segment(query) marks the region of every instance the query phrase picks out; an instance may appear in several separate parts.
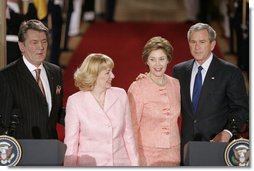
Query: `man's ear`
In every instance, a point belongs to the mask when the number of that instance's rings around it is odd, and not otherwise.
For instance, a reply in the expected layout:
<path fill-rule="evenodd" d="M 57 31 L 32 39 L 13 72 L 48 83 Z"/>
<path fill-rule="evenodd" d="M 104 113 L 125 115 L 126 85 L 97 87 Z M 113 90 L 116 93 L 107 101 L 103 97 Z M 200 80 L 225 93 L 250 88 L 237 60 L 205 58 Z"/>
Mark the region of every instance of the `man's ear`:
<path fill-rule="evenodd" d="M 24 47 L 25 49 L 24 44 L 23 42 L 18 42 L 18 44 L 19 48 L 22 53 L 24 52 Z"/>
<path fill-rule="evenodd" d="M 215 39 L 214 41 L 211 42 L 211 51 L 213 51 L 215 47 L 216 43 Z"/>

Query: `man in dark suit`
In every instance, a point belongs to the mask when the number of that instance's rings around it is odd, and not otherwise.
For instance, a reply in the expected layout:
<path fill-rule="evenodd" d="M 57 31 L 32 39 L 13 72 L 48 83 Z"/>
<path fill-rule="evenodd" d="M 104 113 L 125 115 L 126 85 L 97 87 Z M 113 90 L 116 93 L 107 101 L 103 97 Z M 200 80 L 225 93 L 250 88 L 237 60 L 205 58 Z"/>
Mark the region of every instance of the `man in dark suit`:
<path fill-rule="evenodd" d="M 63 119 L 64 111 L 62 107 L 62 98 L 63 94 L 62 83 L 62 71 L 58 66 L 51 64 L 45 61 L 48 45 L 48 28 L 41 22 L 37 20 L 30 20 L 22 23 L 19 30 L 18 36 L 19 40 L 18 44 L 23 57 L 11 63 L 7 67 L 0 71 L 0 114 L 2 115 L 3 123 L 9 132 L 12 131 L 13 136 L 20 139 L 57 139 L 56 123 Z M 36 70 L 39 69 L 40 74 L 36 75 Z"/>
<path fill-rule="evenodd" d="M 178 79 L 179 79 L 181 87 L 181 108 L 182 116 L 181 141 L 182 161 L 183 159 L 183 151 L 184 145 L 190 141 L 228 142 L 232 136 L 232 133 L 235 131 L 231 124 L 233 119 L 236 121 L 236 127 L 240 130 L 244 123 L 248 118 L 249 111 L 248 102 L 248 98 L 241 70 L 237 67 L 223 60 L 218 58 L 212 52 L 216 44 L 216 32 L 208 24 L 198 23 L 190 27 L 188 34 L 188 39 L 190 51 L 194 59 L 183 62 L 174 66 L 173 71 L 173 76 Z M 193 89 L 195 86 L 195 79 L 199 66 L 201 66 L 201 85 L 200 94 L 197 98 L 195 97 L 196 93 Z M 192 103 L 194 98 L 199 99 L 197 102 L 197 108 L 195 111 Z"/>

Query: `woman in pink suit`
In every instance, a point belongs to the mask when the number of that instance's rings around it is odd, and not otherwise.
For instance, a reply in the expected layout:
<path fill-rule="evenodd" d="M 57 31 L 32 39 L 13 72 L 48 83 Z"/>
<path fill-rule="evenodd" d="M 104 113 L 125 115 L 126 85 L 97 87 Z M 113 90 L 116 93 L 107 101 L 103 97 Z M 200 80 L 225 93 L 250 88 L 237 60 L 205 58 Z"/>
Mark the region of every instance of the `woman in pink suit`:
<path fill-rule="evenodd" d="M 90 54 L 85 59 L 80 68 L 78 68 L 74 75 L 75 84 L 80 90 L 80 91 L 70 96 L 67 101 L 65 123 L 65 137 L 64 141 L 67 146 L 64 163 L 65 166 L 138 166 L 138 154 L 136 148 L 131 120 L 131 116 L 129 106 L 128 97 L 124 89 L 115 87 L 111 87 L 111 83 L 114 77 L 112 71 L 114 64 L 111 58 L 103 54 Z"/>
<path fill-rule="evenodd" d="M 180 136 L 177 121 L 180 114 L 180 86 L 178 80 L 165 74 L 168 63 L 171 62 L 173 49 L 170 43 L 165 39 L 161 37 L 153 37 L 145 45 L 143 53 L 143 61 L 149 67 L 149 72 L 146 77 L 133 82 L 130 86 L 128 92 L 135 136 L 137 141 L 141 166 L 178 166 L 180 163 Z"/>

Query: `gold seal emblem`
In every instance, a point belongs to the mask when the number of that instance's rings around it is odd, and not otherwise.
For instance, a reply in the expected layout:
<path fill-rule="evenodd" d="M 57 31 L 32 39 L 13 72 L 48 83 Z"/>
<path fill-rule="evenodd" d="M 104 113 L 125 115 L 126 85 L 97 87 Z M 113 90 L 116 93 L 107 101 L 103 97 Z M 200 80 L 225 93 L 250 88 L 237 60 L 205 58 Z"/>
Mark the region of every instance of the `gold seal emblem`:
<path fill-rule="evenodd" d="M 19 162 L 21 158 L 22 153 L 20 144 L 18 142 L 15 138 L 5 135 L 0 135 L 0 166 L 16 166 Z"/>
<path fill-rule="evenodd" d="M 228 144 L 225 150 L 224 155 L 224 159 L 227 165 L 230 166 L 249 166 L 249 158 L 250 154 L 249 145 L 249 140 L 241 138 L 239 139 L 234 140 Z"/>

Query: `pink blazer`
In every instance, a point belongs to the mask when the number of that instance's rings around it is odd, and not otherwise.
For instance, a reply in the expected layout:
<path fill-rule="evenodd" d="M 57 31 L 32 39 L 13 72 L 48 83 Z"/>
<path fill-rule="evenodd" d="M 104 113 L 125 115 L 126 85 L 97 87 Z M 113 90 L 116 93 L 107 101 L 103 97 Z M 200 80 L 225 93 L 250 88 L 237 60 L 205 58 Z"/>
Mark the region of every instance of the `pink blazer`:
<path fill-rule="evenodd" d="M 65 128 L 65 137 L 64 142 L 67 146 L 64 163 L 65 166 L 137 166 L 138 164 L 138 151 L 137 153 L 135 142 L 132 125 L 128 99 L 126 92 L 120 88 L 112 87 L 106 91 L 104 110 L 101 108 L 93 96 L 90 91 L 86 92 L 80 91 L 70 96 L 68 99 L 66 107 Z"/>
<path fill-rule="evenodd" d="M 141 146 L 153 148 L 168 148 L 175 147 L 180 145 L 180 136 L 179 129 L 177 121 L 180 114 L 180 85 L 178 80 L 172 77 L 167 76 L 167 82 L 166 86 L 162 87 L 157 85 L 149 78 L 145 78 L 141 80 L 135 81 L 130 85 L 128 92 L 129 99 L 132 116 L 134 131 L 138 146 Z"/>

